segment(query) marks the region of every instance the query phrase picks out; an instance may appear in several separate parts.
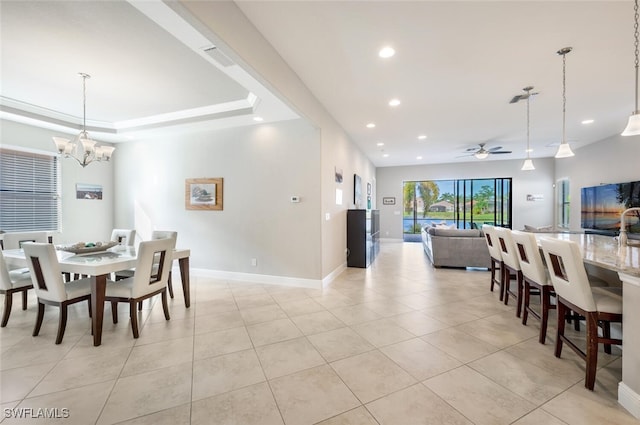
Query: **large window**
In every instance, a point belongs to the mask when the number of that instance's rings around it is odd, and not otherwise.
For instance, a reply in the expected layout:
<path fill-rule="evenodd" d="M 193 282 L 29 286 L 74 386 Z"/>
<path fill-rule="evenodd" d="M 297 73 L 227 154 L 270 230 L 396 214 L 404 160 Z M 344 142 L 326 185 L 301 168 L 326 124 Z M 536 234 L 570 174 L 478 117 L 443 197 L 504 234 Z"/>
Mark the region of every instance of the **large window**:
<path fill-rule="evenodd" d="M 419 236 L 422 226 L 436 224 L 444 224 L 460 228 L 480 228 L 485 224 L 511 228 L 511 203 L 512 183 L 511 178 L 492 178 L 485 179 L 442 180 L 428 181 L 414 181 L 404 182 L 404 201 L 403 232 L 405 241 L 419 240 Z"/>
<path fill-rule="evenodd" d="M 58 231 L 60 227 L 61 208 L 60 195 L 60 178 L 59 159 L 56 155 L 4 148 L 0 149 L 0 229 L 6 232 L 13 231 Z"/>
<path fill-rule="evenodd" d="M 569 222 L 570 210 L 570 194 L 569 179 L 563 179 L 558 181 L 556 186 L 557 188 L 558 212 L 557 227 L 559 228 L 568 229 L 570 224 Z"/>

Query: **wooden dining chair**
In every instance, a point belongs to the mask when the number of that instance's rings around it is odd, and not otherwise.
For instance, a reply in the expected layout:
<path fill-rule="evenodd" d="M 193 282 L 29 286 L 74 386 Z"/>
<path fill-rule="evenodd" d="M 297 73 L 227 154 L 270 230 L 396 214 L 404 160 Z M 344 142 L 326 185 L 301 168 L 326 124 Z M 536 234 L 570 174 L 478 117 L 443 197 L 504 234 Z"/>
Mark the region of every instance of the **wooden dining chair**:
<path fill-rule="evenodd" d="M 33 289 L 31 276 L 27 268 L 9 270 L 4 258 L 4 254 L 0 250 L 0 294 L 4 294 L 4 308 L 0 327 L 6 327 L 11 313 L 12 307 L 13 293 L 22 293 L 22 310 L 27 310 L 27 300 L 28 290 Z"/>
<path fill-rule="evenodd" d="M 502 258 L 504 286 L 504 304 L 507 305 L 509 300 L 509 295 L 513 296 L 516 300 L 516 316 L 521 317 L 523 295 L 523 278 L 521 269 L 514 242 L 512 238 L 510 229 L 499 227 L 495 228 L 498 237 L 499 247 L 501 252 Z M 515 291 L 511 289 L 511 284 L 512 278 L 515 278 L 517 288 Z"/>
<path fill-rule="evenodd" d="M 46 305 L 53 305 L 60 308 L 59 324 L 55 344 L 61 344 L 66 326 L 68 305 L 80 302 L 87 301 L 90 317 L 91 313 L 90 297 L 91 293 L 91 278 L 86 278 L 72 281 L 65 284 L 60 269 L 54 245 L 47 243 L 25 243 L 23 247 L 30 272 L 33 286 L 38 299 L 38 312 L 35 326 L 33 332 L 33 337 L 38 336 L 43 320 Z"/>
<path fill-rule="evenodd" d="M 594 390 L 598 352 L 598 344 L 604 344 L 606 353 L 611 353 L 611 344 L 622 344 L 622 339 L 611 338 L 610 323 L 622 323 L 622 294 L 600 288 L 592 288 L 586 273 L 580 248 L 575 242 L 546 238 L 541 238 L 540 242 L 549 269 L 550 277 L 557 295 L 557 314 L 558 318 L 555 351 L 555 356 L 560 358 L 564 342 L 586 362 L 585 387 L 590 390 Z M 586 353 L 565 335 L 565 317 L 571 310 L 585 317 L 586 326 Z M 602 337 L 598 333 L 598 326 L 602 327 Z"/>
<path fill-rule="evenodd" d="M 117 309 L 117 302 L 124 302 L 129 303 L 129 309 L 132 332 L 135 339 L 139 337 L 137 305 L 144 300 L 159 294 L 161 295 L 165 319 L 170 321 L 167 299 L 167 286 L 169 274 L 173 260 L 172 253 L 175 246 L 175 239 L 158 239 L 140 243 L 138 250 L 138 259 L 133 276 L 116 282 L 111 281 L 107 283 L 105 300 L 111 302 L 112 314 L 114 324 L 118 322 Z"/>
<path fill-rule="evenodd" d="M 494 226 L 484 224 L 482 228 L 490 256 L 490 268 L 491 274 L 490 291 L 494 292 L 494 285 L 498 285 L 500 292 L 499 297 L 500 301 L 503 301 L 504 295 L 504 281 L 502 273 L 503 269 L 503 264 L 501 251 L 498 245 L 498 237 Z"/>
<path fill-rule="evenodd" d="M 551 302 L 551 297 L 555 295 L 548 271 L 544 263 L 534 234 L 527 232 L 515 231 L 514 229 L 511 233 L 516 248 L 523 277 L 524 286 L 523 290 L 522 321 L 522 325 L 527 325 L 529 313 L 541 322 L 540 326 L 539 341 L 541 344 L 545 344 L 548 321 L 549 310 L 557 308 Z M 540 295 L 540 313 L 536 312 L 530 305 L 530 301 L 531 295 Z"/>

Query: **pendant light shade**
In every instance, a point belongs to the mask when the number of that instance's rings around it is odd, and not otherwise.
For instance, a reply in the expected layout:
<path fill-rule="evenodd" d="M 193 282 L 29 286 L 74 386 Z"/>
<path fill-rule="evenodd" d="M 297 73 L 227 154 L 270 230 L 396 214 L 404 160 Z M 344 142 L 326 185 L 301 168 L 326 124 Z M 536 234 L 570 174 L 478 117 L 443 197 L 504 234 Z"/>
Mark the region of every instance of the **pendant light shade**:
<path fill-rule="evenodd" d="M 566 54 L 572 51 L 572 47 L 566 47 L 559 50 L 557 54 L 561 55 L 563 59 L 563 80 L 562 84 L 563 88 L 562 96 L 563 100 L 562 133 L 562 137 L 560 145 L 556 154 L 555 153 L 555 158 L 564 158 L 571 157 L 575 155 L 571 149 L 566 139 Z"/>
<path fill-rule="evenodd" d="M 635 108 L 633 113 L 629 118 L 627 126 L 621 134 L 623 136 L 629 136 L 640 135 L 640 112 L 638 108 L 638 84 L 639 62 L 639 41 L 638 22 L 639 18 L 638 9 L 638 0 L 635 0 L 634 9 L 634 18 L 635 22 L 634 29 L 635 62 Z"/>
<path fill-rule="evenodd" d="M 529 158 L 527 158 L 524 162 L 522 167 L 521 170 L 524 171 L 530 171 L 535 170 L 535 167 L 532 160 Z"/>

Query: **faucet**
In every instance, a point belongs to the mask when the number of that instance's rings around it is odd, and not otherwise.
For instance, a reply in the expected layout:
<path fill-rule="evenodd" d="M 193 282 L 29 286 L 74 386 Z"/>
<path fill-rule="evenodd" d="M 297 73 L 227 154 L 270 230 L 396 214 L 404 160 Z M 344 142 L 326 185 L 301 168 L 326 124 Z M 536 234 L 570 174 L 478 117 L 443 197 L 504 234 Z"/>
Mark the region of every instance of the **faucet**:
<path fill-rule="evenodd" d="M 635 207 L 627 209 L 621 213 L 620 222 L 619 242 L 619 244 L 623 246 L 628 244 L 627 232 L 626 223 L 625 217 L 627 213 L 634 211 L 640 212 L 640 207 Z"/>

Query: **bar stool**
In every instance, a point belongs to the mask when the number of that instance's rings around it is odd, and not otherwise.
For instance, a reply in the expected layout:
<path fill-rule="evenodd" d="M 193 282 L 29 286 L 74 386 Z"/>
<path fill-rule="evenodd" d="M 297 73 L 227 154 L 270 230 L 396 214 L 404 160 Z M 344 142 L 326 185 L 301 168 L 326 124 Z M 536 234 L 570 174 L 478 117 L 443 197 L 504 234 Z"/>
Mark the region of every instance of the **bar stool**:
<path fill-rule="evenodd" d="M 487 245 L 489 251 L 491 264 L 490 268 L 491 272 L 491 280 L 490 289 L 493 293 L 495 284 L 499 285 L 500 292 L 499 297 L 500 301 L 503 301 L 504 295 L 504 281 L 502 278 L 502 272 L 503 268 L 501 251 L 498 245 L 498 237 L 494 226 L 488 225 L 483 225 L 482 230 L 484 234 Z M 499 271 L 498 279 L 496 279 L 496 271 Z"/>
<path fill-rule="evenodd" d="M 555 296 L 552 284 L 538 247 L 535 236 L 531 233 L 518 231 L 513 230 L 511 234 L 516 247 L 523 276 L 524 287 L 523 291 L 524 295 L 523 304 L 522 324 L 526 326 L 529 314 L 541 321 L 540 329 L 539 342 L 545 345 L 548 320 L 549 310 L 557 307 L 551 304 L 551 296 Z M 530 296 L 533 294 L 539 294 L 541 307 L 539 314 L 530 307 Z"/>
<path fill-rule="evenodd" d="M 510 229 L 499 227 L 494 228 L 497 233 L 502 257 L 503 265 L 504 293 L 504 304 L 508 306 L 509 294 L 516 298 L 516 316 L 521 317 L 523 293 L 523 277 L 514 242 L 512 238 Z M 514 277 L 517 284 L 517 288 L 516 292 L 511 290 L 511 281 Z"/>
<path fill-rule="evenodd" d="M 610 352 L 611 344 L 622 344 L 622 340 L 610 338 L 610 323 L 622 323 L 622 296 L 607 290 L 592 290 L 587 276 L 579 246 L 574 242 L 545 238 L 541 238 L 541 244 L 549 269 L 550 277 L 557 295 L 558 324 L 555 351 L 555 357 L 560 357 L 564 342 L 586 362 L 585 387 L 590 390 L 594 389 L 597 365 L 598 347 L 599 343 L 605 344 L 605 352 Z M 565 335 L 565 315 L 571 310 L 585 317 L 586 325 L 586 353 Z M 598 336 L 598 325 L 603 328 L 603 337 Z"/>

